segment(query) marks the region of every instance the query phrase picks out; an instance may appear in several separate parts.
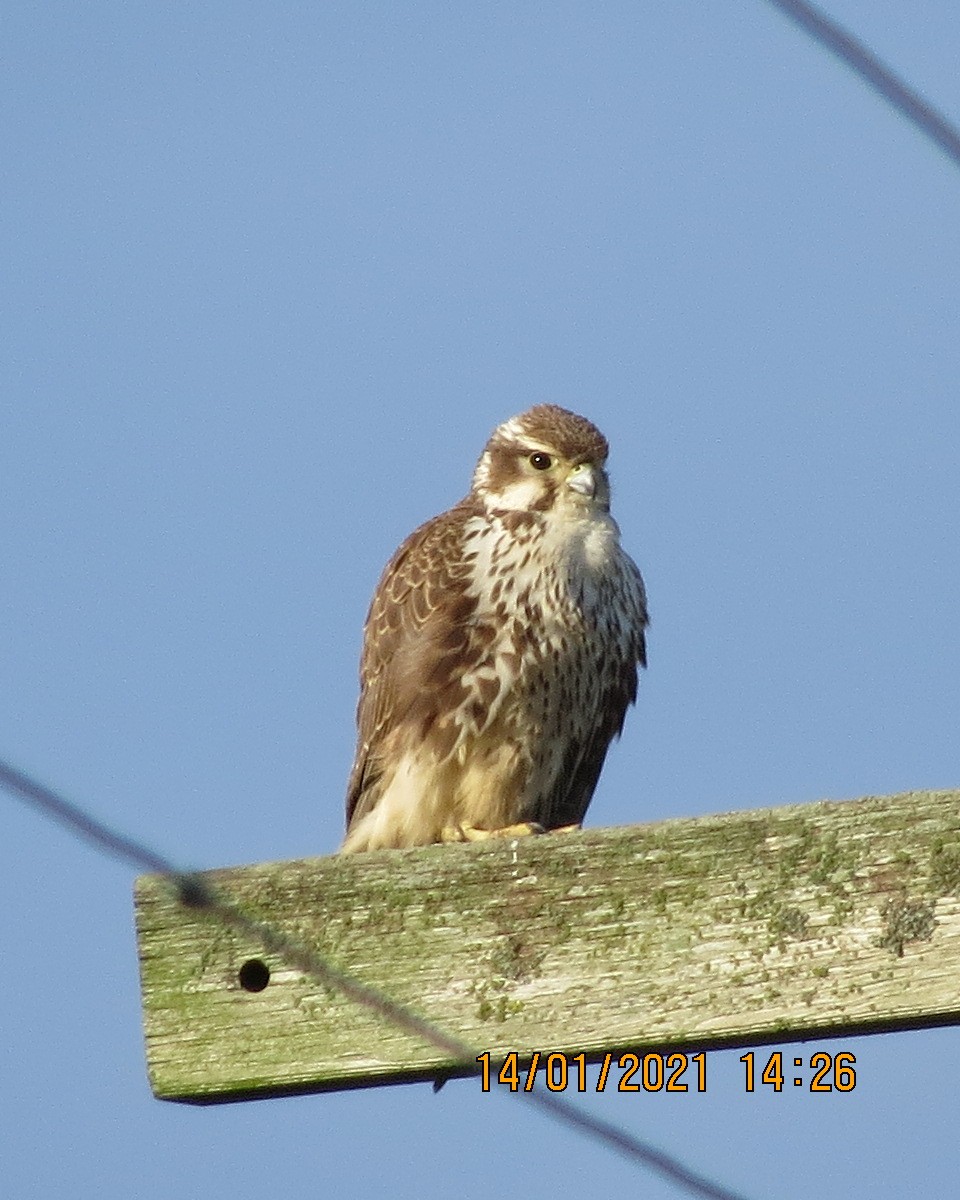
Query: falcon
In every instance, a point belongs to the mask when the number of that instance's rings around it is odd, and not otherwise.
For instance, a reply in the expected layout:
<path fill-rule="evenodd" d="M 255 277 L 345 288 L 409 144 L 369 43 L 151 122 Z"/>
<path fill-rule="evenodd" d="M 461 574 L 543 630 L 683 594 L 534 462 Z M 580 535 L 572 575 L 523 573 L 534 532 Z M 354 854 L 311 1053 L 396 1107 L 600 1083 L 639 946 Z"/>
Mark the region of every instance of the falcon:
<path fill-rule="evenodd" d="M 503 423 L 492 434 L 478 462 L 467 497 L 413 532 L 389 561 L 375 591 L 365 625 L 357 716 L 358 742 L 346 799 L 347 831 L 342 853 L 579 827 L 593 794 L 610 744 L 622 729 L 626 710 L 636 697 L 639 667 L 645 666 L 646 596 L 639 570 L 620 545 L 619 529 L 611 515 L 606 439 L 590 421 L 563 408 L 543 403 Z"/>

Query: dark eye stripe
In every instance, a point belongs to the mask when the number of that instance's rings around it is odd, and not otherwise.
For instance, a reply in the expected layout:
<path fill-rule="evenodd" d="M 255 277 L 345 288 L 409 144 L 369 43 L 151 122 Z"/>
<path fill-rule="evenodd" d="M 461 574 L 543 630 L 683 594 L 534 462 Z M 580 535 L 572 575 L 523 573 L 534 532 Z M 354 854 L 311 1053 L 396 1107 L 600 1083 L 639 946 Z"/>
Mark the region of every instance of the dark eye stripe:
<path fill-rule="evenodd" d="M 550 468 L 552 464 L 552 459 L 550 455 L 540 451 L 529 454 L 529 463 L 537 470 L 546 470 Z"/>

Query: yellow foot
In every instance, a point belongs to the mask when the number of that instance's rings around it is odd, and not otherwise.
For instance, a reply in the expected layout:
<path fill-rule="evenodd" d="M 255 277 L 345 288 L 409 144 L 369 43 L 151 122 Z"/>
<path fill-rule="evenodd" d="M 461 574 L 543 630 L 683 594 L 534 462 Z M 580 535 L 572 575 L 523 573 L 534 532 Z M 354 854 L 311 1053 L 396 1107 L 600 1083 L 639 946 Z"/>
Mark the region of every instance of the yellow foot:
<path fill-rule="evenodd" d="M 563 834 L 582 831 L 582 824 L 576 823 L 554 828 L 548 831 L 552 834 Z"/>
<path fill-rule="evenodd" d="M 444 828 L 441 835 L 441 841 L 445 843 L 452 842 L 470 842 L 481 841 L 493 838 L 508 838 L 533 835 L 540 835 L 546 833 L 545 827 L 534 822 L 523 822 L 492 830 L 482 829 L 466 825 L 459 825 Z"/>

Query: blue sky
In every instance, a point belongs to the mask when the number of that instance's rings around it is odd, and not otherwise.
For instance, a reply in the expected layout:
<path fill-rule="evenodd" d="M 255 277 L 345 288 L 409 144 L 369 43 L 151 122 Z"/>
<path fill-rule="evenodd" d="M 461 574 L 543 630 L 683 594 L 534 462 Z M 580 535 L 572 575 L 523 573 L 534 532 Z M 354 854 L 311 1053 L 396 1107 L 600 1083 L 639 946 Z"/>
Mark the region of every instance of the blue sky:
<path fill-rule="evenodd" d="M 762 0 L 706 5 L 272 4 L 11 4 L 3 17 L 0 344 L 0 544 L 0 753 L 187 865 L 209 867 L 332 852 L 341 837 L 362 618 L 383 561 L 412 527 L 459 498 L 490 428 L 531 403 L 552 400 L 590 415 L 610 437 L 616 515 L 651 592 L 650 669 L 587 819 L 595 825 L 959 784 L 957 595 L 960 171 Z M 0 892 L 5 960 L 0 998 L 0 1141 L 11 1196 L 259 1197 L 269 1193 L 410 1197 L 674 1192 L 537 1114 L 462 1082 L 196 1110 L 154 1102 L 145 1083 L 129 872 L 0 796 Z M 855 1040 L 860 1083 L 850 1096 L 744 1095 L 736 1053 L 715 1055 L 706 1096 L 594 1096 L 591 1107 L 754 1197 L 947 1195 L 960 1171 L 955 1109 L 960 1039 L 952 1029 Z M 913 5 L 836 0 L 829 9 L 955 120 L 960 120 L 960 9 L 944 0 Z"/>

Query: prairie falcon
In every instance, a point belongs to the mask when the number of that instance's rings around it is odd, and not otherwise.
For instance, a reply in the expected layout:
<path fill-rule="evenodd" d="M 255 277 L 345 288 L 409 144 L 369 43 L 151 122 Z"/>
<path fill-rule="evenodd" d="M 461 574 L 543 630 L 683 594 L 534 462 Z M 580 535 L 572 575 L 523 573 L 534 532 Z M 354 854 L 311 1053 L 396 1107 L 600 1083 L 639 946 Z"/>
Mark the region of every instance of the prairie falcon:
<path fill-rule="evenodd" d="M 460 503 L 415 530 L 392 556 L 376 588 L 364 628 L 356 755 L 348 786 L 346 852 L 470 839 L 513 828 L 528 832 L 579 825 L 591 799 L 611 740 L 621 732 L 627 707 L 636 699 L 638 667 L 645 665 L 646 596 L 639 569 L 620 546 L 618 527 L 610 514 L 606 439 L 589 420 L 559 407 L 542 403 L 496 428 L 475 469 L 471 490 Z"/>

